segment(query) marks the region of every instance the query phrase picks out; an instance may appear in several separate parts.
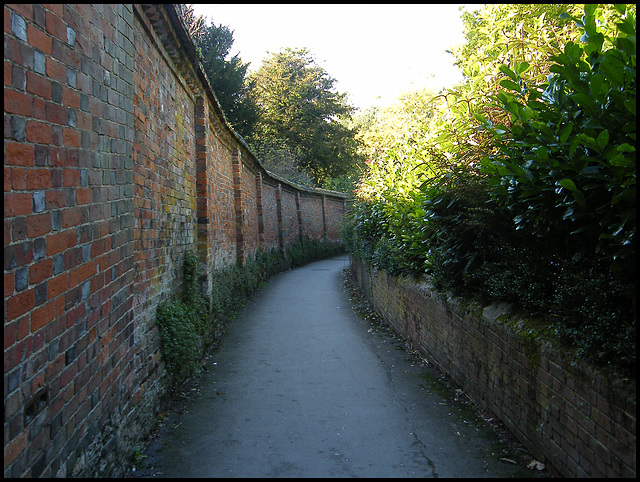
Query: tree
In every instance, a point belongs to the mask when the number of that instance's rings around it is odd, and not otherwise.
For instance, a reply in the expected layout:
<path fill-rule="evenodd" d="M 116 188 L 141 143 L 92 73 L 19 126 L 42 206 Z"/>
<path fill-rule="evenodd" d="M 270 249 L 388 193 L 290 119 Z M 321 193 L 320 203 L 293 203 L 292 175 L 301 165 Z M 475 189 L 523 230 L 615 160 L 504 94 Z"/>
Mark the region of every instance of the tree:
<path fill-rule="evenodd" d="M 318 183 L 348 172 L 357 158 L 357 144 L 352 130 L 346 123 L 354 109 L 346 103 L 346 95 L 334 91 L 335 79 L 331 78 L 324 69 L 316 64 L 314 58 L 307 49 L 296 49 L 286 48 L 280 52 L 271 54 L 257 71 L 249 76 L 252 86 L 251 95 L 260 110 L 260 117 L 252 142 L 257 143 L 277 139 L 280 147 L 285 146 L 299 161 L 299 168 L 308 170 Z"/>
<path fill-rule="evenodd" d="M 183 15 L 193 39 L 201 54 L 203 67 L 212 87 L 228 121 L 239 134 L 246 138 L 251 137 L 255 125 L 258 119 L 258 111 L 249 94 L 252 87 L 251 83 L 247 81 L 247 71 L 249 64 L 242 62 L 238 54 L 229 58 L 229 53 L 234 42 L 232 30 L 227 26 L 211 24 L 207 26 L 203 17 L 195 17 L 192 6 L 186 6 Z"/>

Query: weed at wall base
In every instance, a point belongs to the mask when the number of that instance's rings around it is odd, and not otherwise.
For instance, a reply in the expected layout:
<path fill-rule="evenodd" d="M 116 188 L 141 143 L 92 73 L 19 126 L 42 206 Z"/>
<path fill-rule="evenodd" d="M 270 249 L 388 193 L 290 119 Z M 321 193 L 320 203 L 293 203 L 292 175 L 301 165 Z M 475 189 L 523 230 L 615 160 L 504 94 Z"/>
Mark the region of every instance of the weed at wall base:
<path fill-rule="evenodd" d="M 228 323 L 234 318 L 247 299 L 252 295 L 272 276 L 282 271 L 303 265 L 310 262 L 338 255 L 345 251 L 341 243 L 329 243 L 302 237 L 283 252 L 275 248 L 264 251 L 259 249 L 244 265 L 238 264 L 216 271 L 212 275 L 212 287 L 209 301 L 201 294 L 197 275 L 198 259 L 196 254 L 190 251 L 185 254 L 183 273 L 184 280 L 183 291 L 168 301 L 163 301 L 158 307 L 156 319 L 160 333 L 161 349 L 163 357 L 174 384 L 184 380 L 197 369 L 206 346 L 216 339 L 220 337 Z"/>

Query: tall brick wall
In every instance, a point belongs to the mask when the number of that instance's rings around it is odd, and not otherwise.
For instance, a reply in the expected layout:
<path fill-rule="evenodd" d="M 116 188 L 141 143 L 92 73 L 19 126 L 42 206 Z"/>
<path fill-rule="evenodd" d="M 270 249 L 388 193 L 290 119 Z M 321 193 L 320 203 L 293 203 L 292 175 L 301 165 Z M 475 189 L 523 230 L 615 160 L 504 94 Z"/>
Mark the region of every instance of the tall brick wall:
<path fill-rule="evenodd" d="M 412 282 L 373 270 L 356 260 L 352 265 L 354 277 L 375 308 L 394 329 L 411 341 L 427 360 L 453 379 L 479 405 L 505 424 L 537 459 L 550 464 L 565 477 L 636 477 L 636 380 L 623 378 L 596 369 L 586 363 L 576 362 L 566 353 L 541 340 L 531 340 L 517 334 L 517 330 L 497 320 L 504 311 L 500 306 L 489 306 L 480 311 L 463 307 L 455 300 L 443 301 L 430 286 Z"/>
<path fill-rule="evenodd" d="M 4 476 L 71 476 L 122 475 L 123 463 L 152 424 L 168 390 L 155 319 L 157 304 L 180 290 L 181 266 L 186 249 L 199 252 L 203 290 L 208 293 L 212 272 L 253 254 L 257 248 L 284 247 L 298 239 L 304 218 L 312 237 L 323 237 L 323 219 L 328 233 L 337 233 L 344 208 L 343 196 L 297 187 L 266 172 L 227 123 L 195 58 L 195 50 L 173 5 L 55 5 L 5 4 L 4 116 L 4 260 Z M 331 216 L 316 206 L 333 206 Z"/>
<path fill-rule="evenodd" d="M 281 228 L 280 210 L 279 183 L 271 181 L 269 178 L 263 178 L 262 191 L 262 213 L 264 229 L 264 243 L 268 246 L 280 246 L 282 242 L 280 238 Z"/>
<path fill-rule="evenodd" d="M 302 225 L 302 231 L 303 235 L 313 239 L 324 239 L 325 235 L 323 211 L 323 197 L 311 196 L 304 194 L 300 194 L 300 205 Z"/>

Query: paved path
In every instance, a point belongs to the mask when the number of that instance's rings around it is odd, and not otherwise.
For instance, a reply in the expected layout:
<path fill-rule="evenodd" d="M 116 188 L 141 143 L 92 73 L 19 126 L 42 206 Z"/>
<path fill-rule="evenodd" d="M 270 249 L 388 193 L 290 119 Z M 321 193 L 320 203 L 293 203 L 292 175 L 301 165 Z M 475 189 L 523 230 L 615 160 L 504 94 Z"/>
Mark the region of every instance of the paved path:
<path fill-rule="evenodd" d="M 318 262 L 278 275 L 252 298 L 240 316 L 233 322 L 208 361 L 211 368 L 202 378 L 198 395 L 185 404 L 186 414 L 171 414 L 161 435 L 153 445 L 149 460 L 153 459 L 157 473 L 177 477 L 500 477 L 521 475 L 522 467 L 499 461 L 497 436 L 469 412 L 461 412 L 447 395 L 427 390 L 435 374 L 430 368 L 422 366 L 389 335 L 376 333 L 367 322 L 350 308 L 349 296 L 343 288 L 343 270 L 349 263 L 347 256 Z"/>

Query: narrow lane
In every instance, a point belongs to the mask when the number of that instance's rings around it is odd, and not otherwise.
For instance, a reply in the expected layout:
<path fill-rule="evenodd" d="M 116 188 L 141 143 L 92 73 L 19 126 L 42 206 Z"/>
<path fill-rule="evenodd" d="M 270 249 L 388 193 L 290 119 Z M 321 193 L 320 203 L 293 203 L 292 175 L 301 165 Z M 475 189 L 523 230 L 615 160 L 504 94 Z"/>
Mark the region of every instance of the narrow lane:
<path fill-rule="evenodd" d="M 349 297 L 343 287 L 343 270 L 349 263 L 347 256 L 318 262 L 278 275 L 252 298 L 240 316 L 233 322 L 208 361 L 209 371 L 203 375 L 198 395 L 187 403 L 183 414 L 171 413 L 165 428 L 150 450 L 158 474 L 174 477 L 503 477 L 518 475 L 522 467 L 499 461 L 497 437 L 490 428 L 467 414 L 463 417 L 443 395 L 428 390 L 428 380 L 436 375 L 430 368 L 421 366 L 389 336 L 371 332 L 369 323 L 351 309 Z"/>

